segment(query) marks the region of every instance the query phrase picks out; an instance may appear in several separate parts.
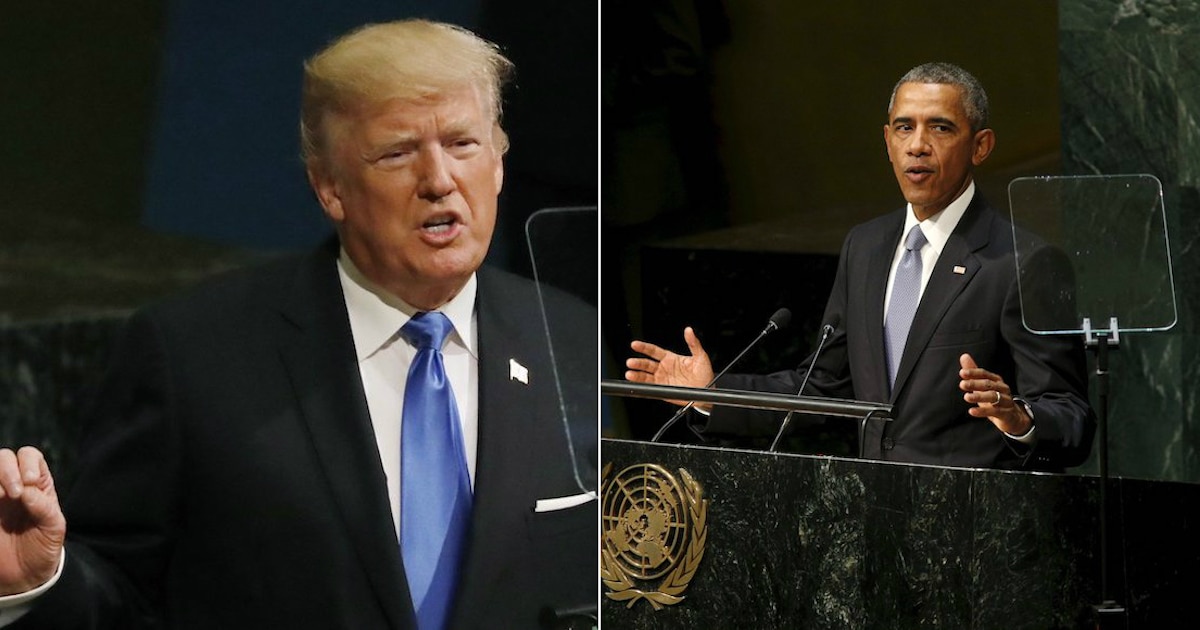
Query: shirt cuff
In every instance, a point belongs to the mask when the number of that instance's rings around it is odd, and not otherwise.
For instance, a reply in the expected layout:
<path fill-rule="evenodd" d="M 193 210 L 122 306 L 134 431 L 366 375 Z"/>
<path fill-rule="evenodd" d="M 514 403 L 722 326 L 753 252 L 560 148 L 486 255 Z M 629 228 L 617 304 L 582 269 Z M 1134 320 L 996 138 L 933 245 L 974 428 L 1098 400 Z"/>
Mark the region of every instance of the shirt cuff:
<path fill-rule="evenodd" d="M 1034 435 L 1036 429 L 1036 425 L 1032 408 L 1027 401 L 1022 398 L 1017 397 L 1013 397 L 1014 404 L 1020 405 L 1025 411 L 1031 422 L 1029 430 L 1019 436 L 1010 434 L 1005 431 L 1005 434 L 1008 438 L 1023 444 L 1032 445 L 1035 441 Z"/>

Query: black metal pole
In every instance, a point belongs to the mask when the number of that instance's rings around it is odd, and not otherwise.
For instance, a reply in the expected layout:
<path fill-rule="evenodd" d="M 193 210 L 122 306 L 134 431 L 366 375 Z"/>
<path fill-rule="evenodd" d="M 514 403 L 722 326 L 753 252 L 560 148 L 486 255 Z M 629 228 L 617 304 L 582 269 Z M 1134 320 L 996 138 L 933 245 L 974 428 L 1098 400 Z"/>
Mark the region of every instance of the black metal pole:
<path fill-rule="evenodd" d="M 1108 408 L 1108 338 L 1102 336 L 1097 343 L 1097 362 L 1096 369 L 1098 393 L 1100 404 L 1098 434 L 1099 432 L 1100 503 L 1101 517 L 1100 522 L 1101 556 L 1101 588 L 1102 602 L 1111 602 L 1108 577 L 1108 524 L 1107 491 L 1109 475 L 1108 466 L 1107 412 Z"/>
<path fill-rule="evenodd" d="M 1111 596 L 1109 576 L 1109 553 L 1108 526 L 1109 522 L 1108 495 L 1109 476 L 1108 463 L 1108 430 L 1109 382 L 1108 355 L 1109 345 L 1116 346 L 1116 339 L 1111 336 L 1115 332 L 1111 331 L 1107 335 L 1103 333 L 1097 334 L 1097 338 L 1087 340 L 1088 345 L 1096 349 L 1096 363 L 1097 389 L 1099 401 L 1098 424 L 1100 483 L 1100 544 L 1101 602 L 1093 606 L 1095 614 L 1095 629 L 1102 630 L 1125 627 L 1125 609 Z"/>

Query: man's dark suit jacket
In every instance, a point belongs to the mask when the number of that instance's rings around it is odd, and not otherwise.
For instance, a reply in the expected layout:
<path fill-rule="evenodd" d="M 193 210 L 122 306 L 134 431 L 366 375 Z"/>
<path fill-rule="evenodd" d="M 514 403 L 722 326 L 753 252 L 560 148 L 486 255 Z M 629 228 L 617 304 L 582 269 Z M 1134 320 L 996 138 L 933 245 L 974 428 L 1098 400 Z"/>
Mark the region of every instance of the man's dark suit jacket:
<path fill-rule="evenodd" d="M 118 348 L 81 451 L 78 479 L 65 504 L 68 521 L 67 562 L 61 579 L 18 624 L 26 628 L 244 628 L 333 629 L 416 628 L 385 482 L 364 395 L 336 267 L 335 242 L 310 255 L 234 275 L 134 315 Z M 535 291 L 532 282 L 486 268 L 480 270 L 477 297 L 480 387 L 478 452 L 472 532 L 454 614 L 454 628 L 536 628 L 540 608 L 596 606 L 598 517 L 595 500 L 563 511 L 534 513 L 536 500 L 579 494 L 564 434 Z M 510 378 L 510 358 L 529 368 L 528 385 Z M 567 385 L 589 391 L 594 406 L 594 380 Z M 583 339 L 580 351 L 594 357 L 594 339 Z M 579 317 L 595 317 L 591 308 L 579 308 Z"/>
<path fill-rule="evenodd" d="M 894 390 L 888 386 L 883 325 L 886 284 L 907 211 L 902 209 L 855 227 L 846 238 L 823 321 L 835 326 L 814 366 L 804 394 L 892 403 L 895 420 L 868 422 L 863 449 L 868 458 L 937 465 L 1055 470 L 1080 464 L 1089 456 L 1095 421 L 1087 396 L 1086 358 L 1082 338 L 1034 335 L 1023 327 L 1011 227 L 976 193 L 937 261 L 920 302 L 901 361 Z M 1030 402 L 1036 426 L 1036 442 L 1030 447 L 1008 439 L 986 419 L 971 417 L 959 386 L 959 356 L 970 352 L 979 366 L 1000 375 L 1016 395 Z M 704 428 L 705 434 L 774 433 L 780 422 L 778 414 L 717 407 Z M 811 355 L 799 368 L 766 375 L 729 375 L 718 381 L 717 387 L 796 394 L 813 359 Z"/>

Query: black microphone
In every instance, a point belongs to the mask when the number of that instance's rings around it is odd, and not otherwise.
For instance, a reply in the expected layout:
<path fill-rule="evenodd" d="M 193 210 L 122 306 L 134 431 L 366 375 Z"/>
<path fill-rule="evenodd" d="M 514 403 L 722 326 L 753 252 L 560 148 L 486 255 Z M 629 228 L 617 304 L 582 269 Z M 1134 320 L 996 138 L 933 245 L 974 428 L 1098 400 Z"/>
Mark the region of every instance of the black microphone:
<path fill-rule="evenodd" d="M 835 314 L 830 323 L 826 323 L 822 328 L 822 334 L 817 348 L 813 355 L 813 358 L 797 393 L 798 396 L 802 395 L 812 371 L 827 340 L 833 333 L 840 322 L 840 316 Z M 781 426 L 774 439 L 768 451 L 769 452 L 775 452 L 780 440 L 786 431 L 794 411 L 788 411 L 783 420 Z"/>
<path fill-rule="evenodd" d="M 710 387 L 735 364 L 755 345 L 764 337 L 771 332 L 785 328 L 790 323 L 791 313 L 787 308 L 779 308 L 770 318 L 763 330 L 731 361 L 717 374 L 712 378 L 704 388 Z M 696 401 L 691 401 L 668 420 L 650 440 L 652 442 L 658 442 L 668 429 L 689 410 L 694 407 Z"/>

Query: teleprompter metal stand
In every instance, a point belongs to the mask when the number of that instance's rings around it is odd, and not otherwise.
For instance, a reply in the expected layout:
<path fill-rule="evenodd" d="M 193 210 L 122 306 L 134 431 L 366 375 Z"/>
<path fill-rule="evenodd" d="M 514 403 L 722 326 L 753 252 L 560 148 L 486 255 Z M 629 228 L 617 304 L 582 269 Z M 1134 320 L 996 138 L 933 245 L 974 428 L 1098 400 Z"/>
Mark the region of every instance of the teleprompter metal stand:
<path fill-rule="evenodd" d="M 1096 629 L 1127 628 L 1130 611 L 1122 604 L 1110 577 L 1110 529 L 1108 438 L 1110 383 L 1109 352 L 1119 347 L 1121 333 L 1166 331 L 1174 326 L 1177 318 L 1161 183 L 1152 174 L 1017 178 L 1009 184 L 1015 258 L 1024 328 L 1037 335 L 1082 335 L 1087 350 L 1095 355 L 1099 479 L 1100 599 L 1090 607 Z M 1107 320 L 1107 329 L 1092 325 Z"/>
<path fill-rule="evenodd" d="M 1109 384 L 1108 351 L 1119 348 L 1119 330 L 1117 317 L 1112 317 L 1107 331 L 1092 330 L 1090 318 L 1084 317 L 1082 323 L 1086 347 L 1095 353 L 1095 371 L 1099 404 L 1097 411 L 1098 421 L 1100 488 L 1100 554 L 1101 576 L 1101 601 L 1092 607 L 1097 629 L 1122 628 L 1127 625 L 1126 609 L 1114 599 L 1110 588 L 1108 526 L 1110 518 L 1107 496 L 1109 482 L 1108 459 L 1108 441 L 1107 436 Z"/>

